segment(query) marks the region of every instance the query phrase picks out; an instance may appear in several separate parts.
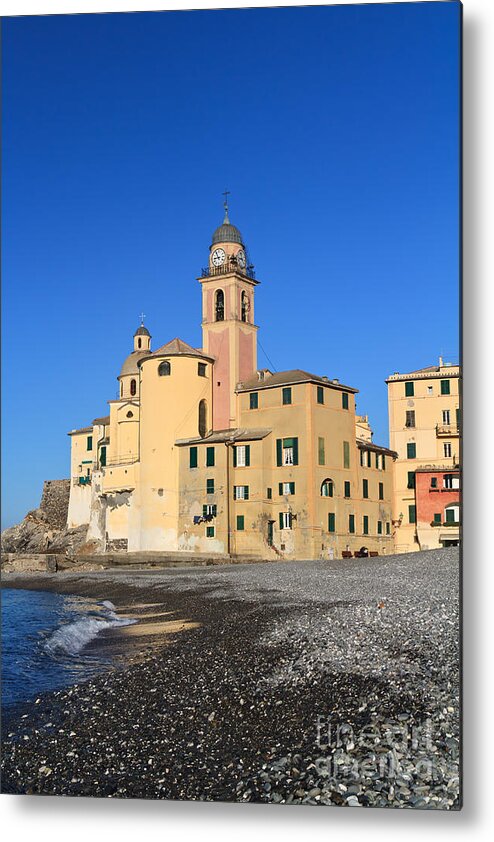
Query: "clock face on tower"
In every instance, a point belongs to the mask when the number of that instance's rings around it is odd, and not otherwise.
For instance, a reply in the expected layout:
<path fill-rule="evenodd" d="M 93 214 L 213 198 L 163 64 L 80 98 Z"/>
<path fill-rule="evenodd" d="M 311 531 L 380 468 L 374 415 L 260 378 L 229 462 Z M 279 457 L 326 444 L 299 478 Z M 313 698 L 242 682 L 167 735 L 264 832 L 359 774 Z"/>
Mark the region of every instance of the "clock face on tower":
<path fill-rule="evenodd" d="M 222 265 L 225 261 L 225 256 L 226 258 L 225 252 L 222 248 L 218 248 L 213 251 L 211 259 L 213 267 L 218 267 Z"/>
<path fill-rule="evenodd" d="M 237 252 L 236 257 L 237 263 L 241 269 L 244 269 L 246 265 L 246 260 L 245 251 L 241 250 Z"/>

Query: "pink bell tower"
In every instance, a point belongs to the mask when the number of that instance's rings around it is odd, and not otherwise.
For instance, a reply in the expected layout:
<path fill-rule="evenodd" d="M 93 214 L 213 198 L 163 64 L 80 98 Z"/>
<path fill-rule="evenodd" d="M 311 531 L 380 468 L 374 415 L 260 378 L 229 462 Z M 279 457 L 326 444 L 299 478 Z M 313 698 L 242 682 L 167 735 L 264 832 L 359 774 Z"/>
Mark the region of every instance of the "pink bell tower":
<path fill-rule="evenodd" d="M 203 308 L 202 313 L 203 351 L 215 359 L 213 370 L 213 430 L 231 429 L 237 426 L 237 400 L 235 392 L 237 384 L 253 375 L 257 368 L 257 327 L 254 323 L 254 289 L 259 282 L 254 277 L 253 266 L 249 264 L 241 233 L 228 219 L 227 190 L 225 194 L 225 217 L 222 225 L 214 232 L 210 249 L 209 263 L 198 280 L 202 286 Z"/>

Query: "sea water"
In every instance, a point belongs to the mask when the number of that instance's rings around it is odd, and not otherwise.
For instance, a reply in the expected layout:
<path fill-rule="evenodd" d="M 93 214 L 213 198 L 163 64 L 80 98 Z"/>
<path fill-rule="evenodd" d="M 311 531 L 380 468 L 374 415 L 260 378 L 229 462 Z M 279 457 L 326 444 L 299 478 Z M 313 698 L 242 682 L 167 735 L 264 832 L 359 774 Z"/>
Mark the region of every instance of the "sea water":
<path fill-rule="evenodd" d="M 112 603 L 108 601 L 97 602 L 87 598 L 42 591 L 5 588 L 1 590 L 2 627 L 2 705 L 7 707 L 37 698 L 41 693 L 78 683 L 112 666 L 112 658 L 107 654 L 98 653 L 94 646 L 88 652 L 87 647 L 104 629 L 131 624 L 135 621 L 118 617 Z"/>

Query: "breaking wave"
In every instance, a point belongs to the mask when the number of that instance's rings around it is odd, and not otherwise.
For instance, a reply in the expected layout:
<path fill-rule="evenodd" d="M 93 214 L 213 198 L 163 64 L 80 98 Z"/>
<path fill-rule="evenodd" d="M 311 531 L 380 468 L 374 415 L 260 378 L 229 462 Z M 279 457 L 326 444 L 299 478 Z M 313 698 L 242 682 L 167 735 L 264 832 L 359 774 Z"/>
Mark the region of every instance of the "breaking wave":
<path fill-rule="evenodd" d="M 44 643 L 44 648 L 47 653 L 53 655 L 61 654 L 76 655 L 104 629 L 126 626 L 136 623 L 136 619 L 119 618 L 115 612 L 115 606 L 110 602 L 105 600 L 101 604 L 105 610 L 99 614 L 86 616 L 63 625 L 54 631 Z"/>

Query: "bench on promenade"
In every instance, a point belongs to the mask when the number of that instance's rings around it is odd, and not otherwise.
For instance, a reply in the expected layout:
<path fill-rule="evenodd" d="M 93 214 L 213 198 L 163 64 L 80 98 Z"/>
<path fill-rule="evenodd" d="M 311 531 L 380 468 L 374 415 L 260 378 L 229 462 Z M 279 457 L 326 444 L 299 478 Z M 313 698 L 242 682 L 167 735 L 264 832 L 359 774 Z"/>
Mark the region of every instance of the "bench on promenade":
<path fill-rule="evenodd" d="M 342 558 L 352 558 L 352 552 L 350 551 L 342 551 Z"/>

